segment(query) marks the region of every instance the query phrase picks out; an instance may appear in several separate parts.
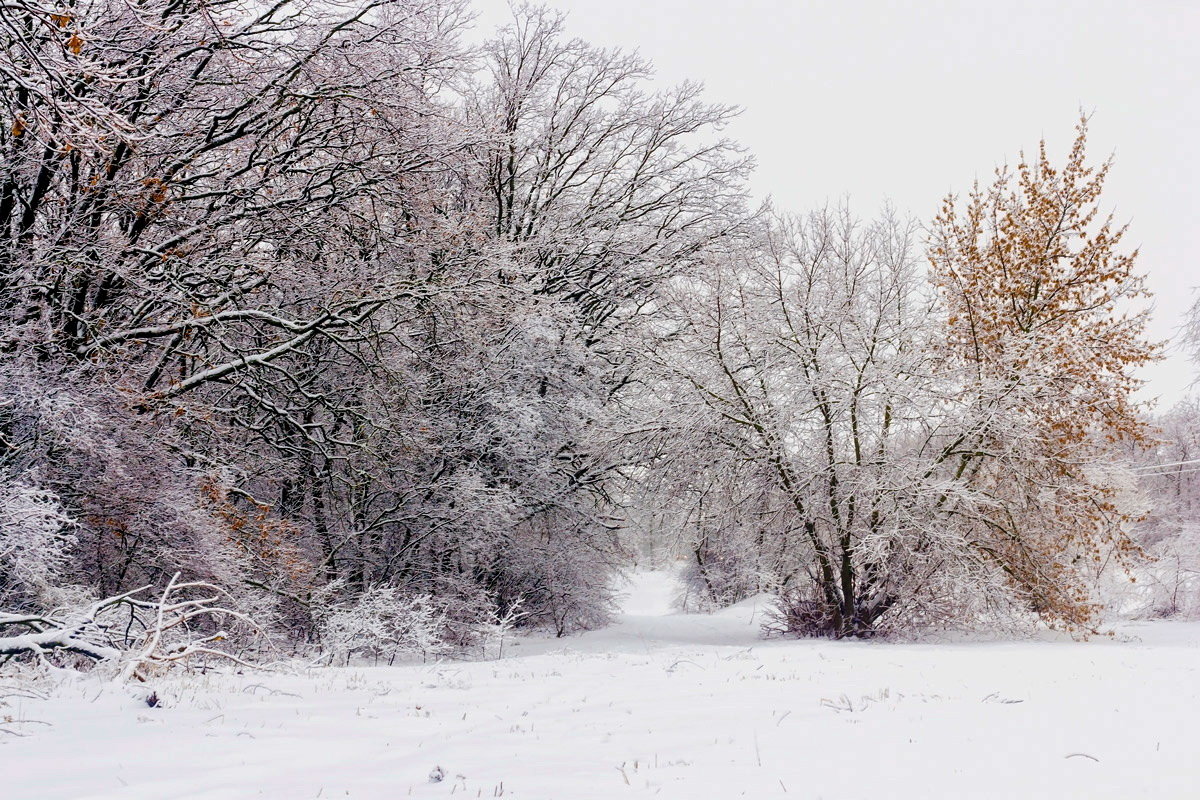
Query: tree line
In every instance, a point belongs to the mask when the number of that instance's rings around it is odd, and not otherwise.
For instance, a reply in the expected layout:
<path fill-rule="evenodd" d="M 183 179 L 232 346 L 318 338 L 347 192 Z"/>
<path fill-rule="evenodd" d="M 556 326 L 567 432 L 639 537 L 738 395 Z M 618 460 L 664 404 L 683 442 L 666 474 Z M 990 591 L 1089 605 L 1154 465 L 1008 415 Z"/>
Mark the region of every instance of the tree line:
<path fill-rule="evenodd" d="M 1144 289 L 1119 225 L 1099 211 L 1107 165 L 1086 163 L 1086 120 L 1061 168 L 1042 150 L 944 206 L 926 228 L 890 212 L 863 222 L 839 206 L 794 216 L 749 203 L 750 156 L 722 131 L 737 109 L 707 102 L 697 84 L 657 88 L 647 60 L 568 37 L 561 15 L 525 5 L 484 44 L 473 44 L 470 8 L 463 0 L 78 0 L 55 4 L 13 0 L 0 10 L 0 605 L 15 616 L 90 608 L 93 637 L 103 601 L 142 587 L 215 586 L 241 618 L 291 646 L 356 650 L 350 628 L 410 648 L 471 647 L 498 625 L 545 626 L 560 634 L 603 624 L 612 610 L 613 578 L 644 535 L 663 535 L 690 562 L 692 588 L 715 605 L 764 590 L 777 594 L 787 631 L 843 636 L 1033 615 L 1078 630 L 1096 621 L 1095 570 L 1139 558 L 1127 469 L 1153 442 L 1133 377 L 1158 351 L 1145 337 Z"/>

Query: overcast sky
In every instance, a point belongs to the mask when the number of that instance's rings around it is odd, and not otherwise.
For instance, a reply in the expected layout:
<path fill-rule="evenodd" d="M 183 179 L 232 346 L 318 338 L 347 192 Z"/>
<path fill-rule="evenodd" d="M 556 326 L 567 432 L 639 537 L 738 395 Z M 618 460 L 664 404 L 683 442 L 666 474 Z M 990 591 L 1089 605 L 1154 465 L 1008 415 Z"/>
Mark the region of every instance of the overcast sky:
<path fill-rule="evenodd" d="M 1007 0 L 1003 3 L 934 1 L 778 0 L 550 0 L 547 5 L 568 12 L 567 32 L 598 45 L 637 50 L 655 63 L 660 81 L 701 80 L 712 101 L 740 104 L 745 111 L 729 131 L 759 159 L 752 189 L 785 209 L 800 211 L 848 196 L 858 212 L 869 215 L 886 200 L 926 221 L 949 190 L 967 190 L 976 175 L 987 180 L 997 162 L 1015 162 L 1020 149 L 1032 150 L 1044 135 L 1057 161 L 1070 143 L 1079 108 L 1092 114 L 1089 154 L 1096 160 L 1113 153 L 1117 159 L 1105 190 L 1104 203 L 1132 225 L 1127 241 L 1141 248 L 1140 264 L 1156 296 L 1152 334 L 1161 340 L 1174 335 L 1200 277 L 1200 0 Z M 1147 370 L 1148 394 L 1170 404 L 1182 396 L 1198 371 L 1177 351 L 1163 364 Z M 475 0 L 481 29 L 510 19 L 506 0 Z"/>

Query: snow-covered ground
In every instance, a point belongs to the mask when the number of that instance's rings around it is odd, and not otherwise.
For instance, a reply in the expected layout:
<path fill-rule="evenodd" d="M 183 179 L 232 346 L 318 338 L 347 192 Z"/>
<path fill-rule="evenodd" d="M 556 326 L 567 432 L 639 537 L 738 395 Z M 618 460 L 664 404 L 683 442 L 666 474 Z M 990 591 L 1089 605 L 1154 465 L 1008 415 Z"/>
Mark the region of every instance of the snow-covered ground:
<path fill-rule="evenodd" d="M 1197 798 L 1200 789 L 1200 624 L 1160 623 L 1123 628 L 1116 640 L 896 644 L 818 641 L 763 641 L 757 636 L 762 612 L 752 601 L 714 616 L 671 614 L 669 575 L 642 572 L 634 577 L 621 619 L 608 629 L 564 640 L 524 639 L 509 645 L 501 661 L 378 668 L 317 669 L 301 674 L 206 675 L 172 679 L 155 686 L 163 706 L 149 709 L 134 689 L 83 679 L 56 687 L 48 699 L 9 699 L 0 712 L 24 738 L 0 734 L 0 795 L 4 800 L 310 798 L 501 797 L 561 800 L 634 797 L 705 798 Z"/>

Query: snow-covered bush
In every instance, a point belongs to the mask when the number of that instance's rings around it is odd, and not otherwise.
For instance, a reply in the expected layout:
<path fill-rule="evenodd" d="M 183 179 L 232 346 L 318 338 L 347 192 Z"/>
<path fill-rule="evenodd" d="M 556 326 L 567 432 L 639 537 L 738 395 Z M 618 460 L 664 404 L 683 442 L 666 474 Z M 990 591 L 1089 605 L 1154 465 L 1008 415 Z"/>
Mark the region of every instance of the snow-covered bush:
<path fill-rule="evenodd" d="M 24 608 L 35 602 L 57 604 L 61 599 L 60 593 L 70 551 L 75 544 L 74 523 L 53 492 L 33 486 L 23 480 L 14 480 L 0 472 L 0 608 Z"/>
<path fill-rule="evenodd" d="M 405 596 L 394 586 L 371 586 L 351 601 L 326 607 L 316 607 L 315 612 L 318 633 L 323 650 L 333 662 L 346 662 L 355 657 L 391 663 L 398 657 L 417 656 L 424 658 L 440 654 L 449 648 L 445 638 L 446 611 L 429 595 Z"/>
<path fill-rule="evenodd" d="M 388 663 L 414 657 L 425 659 L 442 655 L 458 657 L 491 657 L 500 653 L 505 639 L 525 617 L 520 598 L 502 611 L 490 595 L 477 589 L 470 591 L 444 589 L 438 594 L 406 594 L 397 586 L 375 585 L 341 600 L 334 599 L 346 590 L 342 582 L 335 582 L 314 594 L 312 607 L 319 647 L 332 663 L 348 662 L 355 658 Z"/>

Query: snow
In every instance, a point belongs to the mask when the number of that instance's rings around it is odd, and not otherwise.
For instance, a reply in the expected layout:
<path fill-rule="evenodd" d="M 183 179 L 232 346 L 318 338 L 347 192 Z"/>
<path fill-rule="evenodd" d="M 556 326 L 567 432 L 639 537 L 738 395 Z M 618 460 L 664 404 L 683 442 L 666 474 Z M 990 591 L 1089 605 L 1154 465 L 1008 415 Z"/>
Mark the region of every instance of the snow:
<path fill-rule="evenodd" d="M 672 579 L 663 572 L 634 574 L 621 616 L 610 628 L 570 639 L 524 638 L 509 643 L 500 661 L 173 677 L 150 686 L 126 688 L 86 676 L 57 682 L 44 699 L 10 697 L 0 712 L 23 737 L 0 735 L 0 781 L 11 800 L 113 800 L 493 797 L 555 799 L 643 797 L 686 798 L 1063 798 L 1194 798 L 1200 791 L 1197 721 L 1200 702 L 1200 624 L 1158 623 L 1123 627 L 1114 639 L 920 643 L 764 641 L 758 635 L 764 604 L 756 599 L 711 616 L 671 613 Z M 150 709 L 143 699 L 153 689 L 163 704 Z"/>

